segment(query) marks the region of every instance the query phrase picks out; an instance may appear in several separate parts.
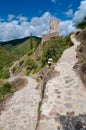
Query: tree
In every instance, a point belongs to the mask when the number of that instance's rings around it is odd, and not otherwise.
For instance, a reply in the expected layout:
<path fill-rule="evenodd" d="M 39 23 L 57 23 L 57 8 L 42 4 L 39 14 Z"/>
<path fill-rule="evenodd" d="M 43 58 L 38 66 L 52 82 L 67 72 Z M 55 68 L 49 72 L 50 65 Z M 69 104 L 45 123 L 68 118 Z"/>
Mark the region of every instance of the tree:
<path fill-rule="evenodd" d="M 81 22 L 77 24 L 76 28 L 84 29 L 86 26 L 86 15 L 83 20 Z"/>
<path fill-rule="evenodd" d="M 31 32 L 30 41 L 30 50 L 34 49 L 33 48 L 33 42 L 32 38 L 32 34 Z"/>

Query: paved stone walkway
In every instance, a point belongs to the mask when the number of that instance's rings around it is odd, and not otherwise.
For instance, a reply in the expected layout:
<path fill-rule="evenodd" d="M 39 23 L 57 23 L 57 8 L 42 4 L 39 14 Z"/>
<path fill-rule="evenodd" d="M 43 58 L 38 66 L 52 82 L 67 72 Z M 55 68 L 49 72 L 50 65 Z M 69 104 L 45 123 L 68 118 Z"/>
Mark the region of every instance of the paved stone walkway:
<path fill-rule="evenodd" d="M 76 56 L 76 52 L 75 50 L 76 48 L 80 43 L 76 41 L 76 40 L 72 35 L 72 40 L 74 44 L 74 46 L 64 51 L 63 55 L 62 56 L 59 61 L 55 67 L 55 68 L 60 74 L 60 75 L 52 79 L 47 82 L 46 88 L 44 96 L 44 99 L 41 108 L 41 119 L 39 125 L 38 130 L 62 130 L 62 126 L 61 126 L 59 121 L 58 120 L 57 115 L 65 115 L 68 113 L 69 113 L 73 112 L 75 116 L 79 115 L 80 114 L 86 114 L 86 89 L 83 85 L 81 81 L 81 80 L 77 74 L 73 69 L 74 64 L 77 62 Z"/>
<path fill-rule="evenodd" d="M 40 95 L 39 90 L 36 89 L 37 85 L 36 81 L 30 78 L 29 79 L 26 77 L 28 79 L 28 83 L 26 87 L 21 90 L 17 91 L 12 98 L 6 105 L 6 109 L 4 111 L 3 110 L 1 115 L 0 118 L 0 130 L 35 130 L 35 129 L 37 122 L 38 113 L 37 112 L 38 106 L 41 99 Z M 10 80 L 10 81 L 13 80 L 13 76 Z"/>

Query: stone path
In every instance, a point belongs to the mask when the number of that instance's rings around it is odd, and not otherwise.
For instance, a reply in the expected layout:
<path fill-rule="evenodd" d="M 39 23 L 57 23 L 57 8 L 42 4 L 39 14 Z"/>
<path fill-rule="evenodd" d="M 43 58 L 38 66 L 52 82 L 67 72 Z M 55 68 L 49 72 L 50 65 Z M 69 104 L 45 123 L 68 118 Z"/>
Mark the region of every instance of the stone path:
<path fill-rule="evenodd" d="M 60 75 L 48 81 L 46 87 L 44 97 L 44 99 L 42 103 L 41 110 L 41 117 L 40 122 L 38 128 L 38 130 L 62 130 L 62 127 L 59 121 L 58 120 L 57 115 L 65 115 L 68 113 L 74 113 L 74 116 L 76 116 L 80 114 L 86 114 L 86 89 L 83 85 L 81 81 L 81 80 L 77 74 L 73 69 L 74 64 L 77 62 L 76 56 L 76 52 L 75 50 L 76 48 L 80 43 L 76 41 L 76 40 L 72 35 L 72 38 L 71 38 L 74 44 L 74 46 L 64 51 L 63 55 L 62 56 L 59 61 L 55 67 L 55 68 L 60 74 Z M 71 128 L 70 130 L 72 130 Z"/>
<path fill-rule="evenodd" d="M 38 85 L 35 80 L 32 79 L 24 76 L 28 81 L 28 83 L 26 87 L 21 90 L 17 91 L 13 96 L 10 101 L 6 104 L 6 109 L 3 111 L 2 112 L 0 118 L 0 130 L 63 130 L 63 128 L 59 120 L 59 116 L 61 116 L 61 121 L 67 123 L 68 119 L 69 121 L 68 115 L 70 118 L 71 114 L 69 116 L 68 113 L 72 113 L 75 115 L 73 116 L 78 116 L 80 114 L 85 115 L 82 117 L 86 118 L 85 116 L 86 112 L 86 89 L 83 85 L 81 81 L 81 80 L 77 74 L 73 69 L 73 67 L 77 61 L 76 56 L 76 52 L 75 50 L 76 48 L 80 43 L 76 41 L 76 40 L 72 35 L 72 38 L 71 38 L 74 43 L 74 46 L 64 51 L 64 52 L 58 63 L 57 63 L 55 67 L 56 71 L 58 71 L 60 75 L 52 79 L 47 82 L 43 100 L 41 108 L 41 112 L 39 124 L 37 129 L 35 129 L 37 124 L 37 120 L 38 114 L 37 110 L 39 105 L 40 100 L 41 102 L 40 91 L 36 89 L 37 85 Z M 63 124 L 65 130 L 75 130 L 74 128 L 72 129 L 67 125 Z M 82 126 L 78 125 L 75 126 L 82 128 Z M 10 80 L 10 81 L 14 79 L 14 77 L 13 76 Z M 72 120 L 73 124 L 74 122 L 73 121 L 73 117 Z M 74 120 L 75 122 L 75 117 Z M 85 130 L 86 130 L 86 129 L 82 129 Z"/>
<path fill-rule="evenodd" d="M 26 87 L 21 90 L 17 91 L 12 98 L 6 105 L 6 109 L 3 111 L 2 112 L 2 113 L 0 117 L 0 130 L 35 130 L 35 129 L 37 122 L 38 113 L 37 112 L 38 106 L 41 99 L 40 95 L 39 90 L 36 89 L 37 85 L 36 81 L 30 78 L 25 77 L 28 79 L 28 83 Z M 13 76 L 12 79 L 9 80 L 13 80 Z"/>

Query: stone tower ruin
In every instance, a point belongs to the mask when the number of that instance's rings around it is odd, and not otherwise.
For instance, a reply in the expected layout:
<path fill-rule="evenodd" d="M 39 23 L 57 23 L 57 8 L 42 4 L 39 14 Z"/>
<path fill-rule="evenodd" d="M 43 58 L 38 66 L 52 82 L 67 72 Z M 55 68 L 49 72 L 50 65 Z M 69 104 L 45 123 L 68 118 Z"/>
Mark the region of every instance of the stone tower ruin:
<path fill-rule="evenodd" d="M 45 34 L 47 35 L 43 34 L 42 37 L 42 43 L 48 41 L 51 37 L 55 37 L 59 36 L 60 28 L 60 21 L 56 19 L 50 19 L 50 25 L 49 34 Z"/>
<path fill-rule="evenodd" d="M 50 19 L 50 35 L 51 33 L 55 33 L 59 34 L 60 27 L 59 24 L 60 24 L 59 20 L 55 19 Z"/>

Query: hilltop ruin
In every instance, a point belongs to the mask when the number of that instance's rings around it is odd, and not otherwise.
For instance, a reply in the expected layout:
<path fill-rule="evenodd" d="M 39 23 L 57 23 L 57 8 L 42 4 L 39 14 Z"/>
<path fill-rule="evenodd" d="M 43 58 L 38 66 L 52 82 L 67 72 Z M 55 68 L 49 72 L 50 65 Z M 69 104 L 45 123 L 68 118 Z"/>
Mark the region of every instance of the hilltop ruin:
<path fill-rule="evenodd" d="M 59 36 L 60 26 L 60 21 L 57 19 L 50 19 L 50 25 L 49 34 L 43 34 L 42 37 L 42 43 L 49 40 L 51 37 Z"/>

